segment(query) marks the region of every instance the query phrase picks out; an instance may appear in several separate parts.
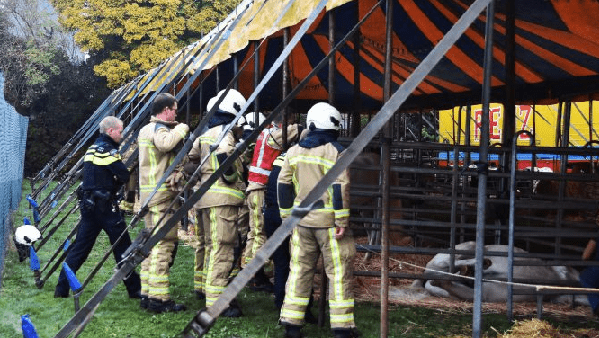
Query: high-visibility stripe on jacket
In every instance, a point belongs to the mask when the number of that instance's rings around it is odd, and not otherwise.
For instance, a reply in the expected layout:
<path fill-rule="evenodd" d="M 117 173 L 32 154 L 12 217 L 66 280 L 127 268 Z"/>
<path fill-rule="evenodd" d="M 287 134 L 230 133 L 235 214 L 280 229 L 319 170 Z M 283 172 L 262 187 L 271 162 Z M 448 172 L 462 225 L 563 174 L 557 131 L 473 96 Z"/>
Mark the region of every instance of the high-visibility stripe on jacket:
<path fill-rule="evenodd" d="M 207 156 L 210 156 L 205 162 L 200 169 L 201 173 L 201 181 L 206 181 L 220 166 L 219 155 L 230 156 L 235 149 L 236 141 L 232 131 L 228 131 L 219 144 L 216 150 L 210 153 L 210 146 L 216 142 L 221 132 L 226 125 L 221 125 L 211 128 L 195 140 L 193 146 L 188 155 L 191 162 L 199 162 Z M 239 174 L 242 170 L 242 166 L 241 162 L 238 158 L 233 165 L 237 169 L 234 174 L 228 176 L 229 183 L 221 176 L 210 188 L 194 206 L 200 209 L 227 205 L 236 206 L 240 206 L 244 203 L 245 195 L 241 178 Z"/>
<path fill-rule="evenodd" d="M 84 157 L 83 172 L 82 189 L 90 191 L 95 190 L 101 190 L 113 192 L 120 188 L 120 184 L 129 182 L 129 172 L 123 163 L 118 152 L 118 144 L 113 141 L 110 137 L 104 134 L 101 134 L 95 141 L 93 145 L 88 148 Z M 118 182 L 115 182 L 114 177 L 116 177 Z"/>
<path fill-rule="evenodd" d="M 141 129 L 137 140 L 139 149 L 139 170 L 140 200 L 145 201 L 154 189 L 168 167 L 172 164 L 176 154 L 174 150 L 178 143 L 184 139 L 189 129 L 187 125 L 174 122 L 162 121 L 153 116 L 148 124 Z M 177 195 L 178 191 L 169 191 L 164 183 L 158 190 L 148 205 L 150 207 L 166 201 L 170 201 Z"/>
<path fill-rule="evenodd" d="M 314 148 L 304 148 L 297 145 L 289 149 L 286 156 L 278 178 L 278 199 L 281 215 L 284 218 L 289 216 L 293 207 L 298 206 L 307 195 L 336 162 L 341 153 L 331 142 Z M 324 207 L 310 212 L 299 222 L 300 226 L 324 228 L 336 226 L 341 227 L 347 227 L 349 223 L 349 174 L 347 168 L 338 176 L 336 180 L 327 190 L 321 198 L 324 202 Z"/>
<path fill-rule="evenodd" d="M 272 169 L 272 164 L 274 160 L 282 151 L 281 149 L 277 149 L 269 145 L 267 141 L 271 138 L 271 129 L 264 129 L 256 141 L 254 152 L 249 172 L 248 181 L 259 183 L 263 185 L 267 183 L 269 174 Z"/>

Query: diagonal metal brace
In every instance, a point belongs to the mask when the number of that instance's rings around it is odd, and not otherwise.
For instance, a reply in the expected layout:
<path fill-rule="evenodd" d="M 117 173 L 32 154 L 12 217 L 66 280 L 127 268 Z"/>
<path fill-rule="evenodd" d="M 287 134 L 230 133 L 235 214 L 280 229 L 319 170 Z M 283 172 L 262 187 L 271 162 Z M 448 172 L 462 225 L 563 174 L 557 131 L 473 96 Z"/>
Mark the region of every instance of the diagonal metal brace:
<path fill-rule="evenodd" d="M 300 219 L 304 217 L 311 211 L 317 209 L 322 209 L 324 206 L 324 201 L 320 200 L 317 200 L 305 207 L 296 207 L 292 210 L 291 215 L 296 218 Z"/>
<path fill-rule="evenodd" d="M 205 307 L 200 310 L 196 316 L 194 316 L 192 320 L 185 329 L 186 334 L 184 338 L 191 338 L 200 337 L 207 333 L 215 322 L 215 318 L 211 316 Z"/>
<path fill-rule="evenodd" d="M 148 240 L 151 236 L 151 232 L 148 228 L 143 228 L 135 239 L 126 251 L 122 254 L 121 261 L 130 261 L 138 263 L 142 261 L 149 255 L 149 251 L 147 252 L 143 251 L 144 245 Z"/>

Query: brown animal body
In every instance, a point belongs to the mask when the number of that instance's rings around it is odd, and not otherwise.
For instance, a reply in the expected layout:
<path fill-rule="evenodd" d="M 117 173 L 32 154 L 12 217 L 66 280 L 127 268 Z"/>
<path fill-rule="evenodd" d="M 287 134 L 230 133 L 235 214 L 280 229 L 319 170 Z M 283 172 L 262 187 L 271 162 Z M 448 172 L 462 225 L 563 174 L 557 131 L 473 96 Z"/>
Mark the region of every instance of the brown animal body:
<path fill-rule="evenodd" d="M 596 201 L 599 197 L 599 182 L 575 181 L 571 180 L 563 183 L 563 198 L 566 200 L 580 200 Z M 541 180 L 535 185 L 533 193 L 540 198 L 557 199 L 559 196 L 561 182 L 557 180 Z M 593 222 L 596 214 L 596 208 L 589 209 L 584 207 L 584 203 L 580 203 L 580 208 L 572 209 L 565 209 L 563 219 L 578 222 Z M 590 174 L 587 162 L 573 165 L 570 172 L 573 174 Z M 548 210 L 543 210 L 543 214 L 549 219 L 553 219 L 555 215 L 555 207 Z"/>

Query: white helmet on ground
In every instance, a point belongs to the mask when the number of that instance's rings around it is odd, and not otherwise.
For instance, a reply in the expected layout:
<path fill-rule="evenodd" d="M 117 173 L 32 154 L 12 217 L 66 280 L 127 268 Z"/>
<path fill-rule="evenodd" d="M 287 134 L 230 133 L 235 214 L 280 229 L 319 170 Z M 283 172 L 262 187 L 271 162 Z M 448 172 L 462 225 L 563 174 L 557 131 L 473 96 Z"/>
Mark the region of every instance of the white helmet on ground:
<path fill-rule="evenodd" d="M 233 115 L 236 115 L 246 103 L 246 100 L 241 93 L 234 89 L 230 89 L 224 99 L 220 103 L 218 107 L 219 110 L 229 113 Z M 217 95 L 210 99 L 207 105 L 207 111 L 210 111 L 220 98 L 220 96 L 227 90 L 221 90 Z"/>
<path fill-rule="evenodd" d="M 31 225 L 25 225 L 18 227 L 15 231 L 15 239 L 17 243 L 24 245 L 30 245 L 41 237 L 41 233 L 37 228 Z"/>
<path fill-rule="evenodd" d="M 340 112 L 336 108 L 329 104 L 325 102 L 319 102 L 310 108 L 307 115 L 307 120 L 306 124 L 309 129 L 312 129 L 312 125 L 314 125 L 314 128 L 326 130 L 337 130 L 341 129 L 341 123 L 342 121 Z"/>

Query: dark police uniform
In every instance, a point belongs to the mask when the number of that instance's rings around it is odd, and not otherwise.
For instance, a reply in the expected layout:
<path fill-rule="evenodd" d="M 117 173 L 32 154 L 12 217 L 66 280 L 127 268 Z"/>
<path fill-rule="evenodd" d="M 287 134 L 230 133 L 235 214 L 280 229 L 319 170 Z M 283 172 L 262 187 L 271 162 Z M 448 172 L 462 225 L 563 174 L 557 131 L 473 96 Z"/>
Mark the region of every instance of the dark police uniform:
<path fill-rule="evenodd" d="M 582 287 L 587 288 L 599 288 L 599 266 L 589 266 L 580 273 L 579 281 Z M 599 315 L 599 294 L 587 294 L 588 300 L 594 314 Z M 595 249 L 594 261 L 599 261 L 599 249 Z M 599 243 L 599 236 L 595 238 L 596 243 Z"/>
<path fill-rule="evenodd" d="M 118 152 L 118 144 L 105 134 L 101 134 L 87 151 L 84 158 L 83 181 L 77 192 L 81 218 L 75 241 L 67 255 L 66 262 L 75 273 L 86 260 L 94 245 L 95 241 L 101 230 L 105 230 L 112 246 L 122 234 L 122 238 L 112 251 L 118 267 L 122 255 L 131 244 L 131 240 L 128 231 L 124 233 L 126 226 L 116 200 L 115 195 L 121 185 L 129 181 L 129 172 L 121 160 L 121 156 Z M 129 297 L 138 298 L 141 287 L 139 276 L 134 270 L 124 281 Z M 63 268 L 60 274 L 55 291 L 55 297 L 66 298 L 69 292 L 69 286 L 66 274 Z"/>

